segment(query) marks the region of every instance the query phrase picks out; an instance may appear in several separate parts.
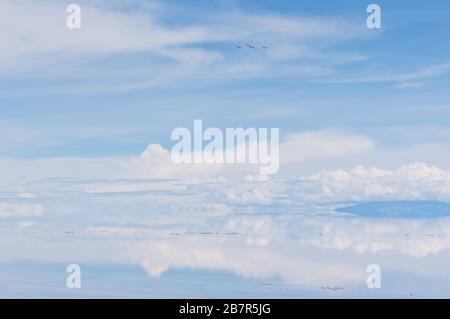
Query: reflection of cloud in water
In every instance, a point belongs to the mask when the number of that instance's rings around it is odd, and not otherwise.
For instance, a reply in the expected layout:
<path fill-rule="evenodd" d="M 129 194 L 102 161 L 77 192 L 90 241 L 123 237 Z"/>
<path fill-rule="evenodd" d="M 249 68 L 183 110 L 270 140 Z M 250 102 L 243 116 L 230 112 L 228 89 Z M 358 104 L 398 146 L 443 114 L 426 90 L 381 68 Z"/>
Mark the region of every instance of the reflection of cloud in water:
<path fill-rule="evenodd" d="M 383 271 L 393 271 L 431 278 L 438 282 L 448 278 L 450 235 L 450 218 L 442 218 L 365 218 L 333 210 L 347 203 L 331 204 L 307 202 L 295 196 L 297 188 L 276 182 L 246 182 L 237 187 L 235 183 L 214 182 L 203 184 L 189 184 L 173 181 L 129 184 L 124 194 L 118 185 L 105 184 L 108 189 L 95 189 L 95 182 L 88 192 L 82 192 L 76 182 L 61 186 L 65 191 L 37 192 L 25 198 L 8 195 L 8 200 L 16 213 L 0 218 L 0 262 L 23 260 L 69 263 L 131 264 L 140 265 L 151 277 L 164 276 L 172 269 L 196 269 L 231 272 L 244 278 L 267 280 L 279 279 L 286 285 L 295 285 L 320 291 L 320 287 L 344 287 L 347 292 L 351 286 L 365 286 L 367 265 L 375 263 L 382 266 Z M 42 214 L 25 214 L 24 204 L 42 207 Z M 289 188 L 288 196 L 282 194 Z"/>
<path fill-rule="evenodd" d="M 181 239 L 141 242 L 137 245 L 133 245 L 132 252 L 133 259 L 142 265 L 151 276 L 158 276 L 172 267 L 179 268 L 200 268 L 220 270 L 230 270 L 247 277 L 264 277 L 279 276 L 291 284 L 314 285 L 325 283 L 362 283 L 366 275 L 364 268 L 374 260 L 381 263 L 391 256 L 379 254 L 385 252 L 395 253 L 399 262 L 396 266 L 409 272 L 407 260 L 411 257 L 423 257 L 448 250 L 450 243 L 450 220 L 419 221 L 415 220 L 389 221 L 373 221 L 351 218 L 296 218 L 285 220 L 282 224 L 279 218 L 274 218 L 270 227 L 258 234 L 259 242 L 249 241 L 242 237 L 220 237 L 216 236 L 207 238 L 193 237 Z M 235 230 L 243 233 L 241 226 L 237 226 Z M 250 230 L 247 235 L 253 236 Z"/>
<path fill-rule="evenodd" d="M 431 254 L 436 254 L 450 248 L 450 219 L 407 220 L 399 219 L 370 220 L 359 218 L 338 218 L 330 220 L 323 219 L 309 221 L 312 227 L 320 231 L 320 236 L 301 240 L 324 249 L 345 250 L 350 250 L 359 254 L 370 253 L 376 253 L 386 251 L 391 251 L 402 254 L 415 257 L 424 257 Z"/>
<path fill-rule="evenodd" d="M 335 264 L 325 263 L 321 259 L 311 247 L 300 245 L 294 241 L 281 243 L 272 243 L 266 246 L 252 245 L 237 239 L 213 238 L 191 238 L 181 240 L 159 240 L 148 242 L 142 242 L 130 249 L 132 257 L 152 276 L 158 276 L 171 268 L 194 268 L 218 270 L 228 270 L 248 278 L 265 278 L 280 277 L 290 284 L 307 285 L 316 285 L 322 282 L 340 283 L 347 282 L 360 282 L 364 277 L 364 269 L 350 263 Z"/>
<path fill-rule="evenodd" d="M 397 261 L 394 267 L 409 271 L 415 271 L 409 267 L 408 258 L 436 255 L 450 248 L 450 219 L 405 220 L 356 218 L 352 217 L 305 217 L 289 214 L 268 216 L 237 215 L 225 217 L 215 217 L 221 222 L 214 222 L 209 216 L 200 225 L 155 226 L 150 228 L 132 227 L 99 226 L 46 232 L 33 226 L 9 234 L 9 245 L 15 246 L 11 259 L 23 259 L 27 258 L 58 261 L 73 260 L 105 262 L 115 261 L 140 264 L 152 276 L 159 276 L 171 268 L 209 269 L 230 271 L 248 278 L 269 278 L 278 277 L 290 284 L 313 286 L 363 284 L 366 277 L 365 267 L 372 262 L 393 264 L 392 255 Z M 7 253 L 1 259 L 8 259 Z M 54 237 L 61 238 L 58 243 Z M 14 235 L 16 240 L 10 240 Z"/>

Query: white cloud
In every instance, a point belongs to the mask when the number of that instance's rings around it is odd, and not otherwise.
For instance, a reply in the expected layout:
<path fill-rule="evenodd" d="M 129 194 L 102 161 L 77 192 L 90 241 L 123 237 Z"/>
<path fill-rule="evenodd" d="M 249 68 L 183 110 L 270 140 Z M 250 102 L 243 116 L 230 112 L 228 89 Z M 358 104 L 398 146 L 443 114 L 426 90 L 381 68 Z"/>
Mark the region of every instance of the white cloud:
<path fill-rule="evenodd" d="M 359 154 L 368 153 L 374 149 L 375 145 L 373 141 L 367 136 L 355 134 L 345 133 L 333 130 L 322 130 L 320 131 L 315 131 L 292 134 L 283 139 L 279 147 L 280 151 L 280 159 L 281 165 L 293 164 L 298 165 L 305 162 L 319 160 L 330 160 L 346 158 Z M 130 167 L 133 172 L 133 177 L 145 177 L 149 178 L 156 177 L 171 177 L 176 178 L 203 177 L 203 178 L 216 175 L 235 178 L 244 176 L 249 173 L 251 175 L 259 171 L 260 164 L 254 165 L 232 165 L 200 164 L 196 165 L 188 164 L 172 164 L 170 157 L 170 152 L 158 144 L 151 144 L 147 148 L 141 156 L 131 161 Z"/>
<path fill-rule="evenodd" d="M 305 199 L 312 200 L 329 200 L 333 201 L 348 200 L 370 200 L 391 199 L 402 200 L 406 199 L 415 200 L 437 199 L 450 201 L 450 172 L 442 170 L 434 166 L 429 166 L 424 163 L 414 163 L 400 167 L 395 170 L 389 170 L 374 168 L 365 168 L 361 166 L 351 170 L 325 171 L 310 177 L 300 179 L 307 183 L 312 183 L 306 188 L 310 188 L 310 193 L 305 195 Z"/>
<path fill-rule="evenodd" d="M 66 53 L 86 55 L 100 55 L 118 52 L 149 51 L 159 52 L 162 47 L 191 43 L 204 40 L 205 36 L 203 31 L 195 28 L 185 28 L 181 30 L 169 29 L 157 24 L 151 16 L 135 12 L 131 14 L 121 13 L 109 10 L 104 7 L 96 7 L 82 4 L 82 27 L 78 30 L 71 30 L 66 27 L 65 20 L 67 16 L 65 4 L 45 1 L 3 1 L 0 5 L 0 17 L 5 26 L 0 30 L 2 39 L 9 44 L 0 54 L 1 59 L 18 59 L 45 53 L 53 54 L 58 53 Z"/>
<path fill-rule="evenodd" d="M 214 15 L 182 11 L 196 17 L 195 22 L 170 24 L 165 23 L 167 16 L 175 20 L 180 10 L 174 5 L 167 4 L 147 7 L 143 10 L 132 10 L 119 11 L 115 5 L 105 1 L 90 2 L 81 0 L 82 16 L 82 27 L 78 30 L 66 29 L 66 4 L 49 1 L 19 1 L 5 0 L 0 5 L 0 19 L 4 27 L 0 31 L 0 37 L 9 44 L 0 53 L 0 72 L 27 77 L 31 76 L 46 79 L 42 84 L 52 88 L 52 92 L 71 93 L 122 91 L 158 86 L 174 85 L 180 81 L 185 85 L 202 84 L 239 78 L 281 77 L 295 75 L 301 77 L 318 77 L 333 73 L 333 65 L 352 60 L 359 53 L 349 52 L 333 53 L 329 46 L 338 41 L 367 36 L 367 30 L 358 23 L 335 17 L 294 16 L 255 14 L 239 11 L 218 10 Z M 234 45 L 251 42 L 258 46 L 258 50 L 235 49 Z M 117 67 L 113 59 L 117 54 L 121 56 L 121 67 Z M 303 57 L 308 57 L 308 61 L 296 61 Z M 269 50 L 263 50 L 260 46 L 269 46 Z M 72 83 L 66 83 L 75 79 L 83 79 Z M 103 63 L 97 63 L 100 56 Z M 315 59 L 322 63 L 313 63 Z"/>
<path fill-rule="evenodd" d="M 294 163 L 299 163 L 310 160 L 334 159 L 352 156 L 356 154 L 366 153 L 374 149 L 374 142 L 368 137 L 363 135 L 351 134 L 330 130 L 323 130 L 321 131 L 298 133 L 287 136 L 285 140 L 281 143 L 280 150 L 281 164 Z"/>
<path fill-rule="evenodd" d="M 285 171 L 284 175 L 264 176 L 258 175 L 260 165 L 206 164 L 174 164 L 171 160 L 169 150 L 158 144 L 150 144 L 140 156 L 111 158 L 47 158 L 30 160 L 0 159 L 1 171 L 0 189 L 4 191 L 18 190 L 18 198 L 24 198 L 23 194 L 31 193 L 36 198 L 39 191 L 53 190 L 56 186 L 65 190 L 95 193 L 110 193 L 169 192 L 168 196 L 185 191 L 192 191 L 200 197 L 195 200 L 210 200 L 214 203 L 228 205 L 282 205 L 293 203 L 391 199 L 435 199 L 450 201 L 450 172 L 421 162 L 406 164 L 394 169 L 358 166 L 352 169 L 327 170 L 313 175 L 303 175 L 298 173 L 304 165 L 315 165 L 317 171 L 322 163 L 339 161 L 339 163 L 351 160 L 362 153 L 366 157 L 377 152 L 373 150 L 374 144 L 368 137 L 362 135 L 341 133 L 328 130 L 289 135 L 281 144 L 281 170 Z M 406 152 L 402 159 L 411 158 L 410 153 Z M 164 179 L 155 182 L 150 179 Z"/>
<path fill-rule="evenodd" d="M 395 85 L 396 88 L 405 89 L 413 89 L 420 88 L 424 87 L 424 83 L 420 82 L 403 82 Z"/>
<path fill-rule="evenodd" d="M 448 62 L 417 68 L 415 71 L 399 71 L 393 72 L 389 69 L 375 74 L 358 75 L 354 74 L 350 76 L 347 73 L 345 76 L 326 79 L 320 81 L 331 83 L 375 83 L 379 82 L 396 83 L 396 86 L 402 88 L 412 88 L 422 84 L 421 80 L 438 77 L 442 75 L 447 74 L 450 70 L 450 63 Z"/>
<path fill-rule="evenodd" d="M 104 182 L 86 186 L 89 191 L 107 192 L 148 191 L 159 189 L 171 190 L 175 193 L 184 189 L 195 194 L 202 195 L 201 200 L 211 201 L 227 205 L 281 205 L 281 207 L 288 207 L 295 203 L 321 203 L 347 201 L 396 200 L 435 200 L 450 201 L 450 172 L 442 170 L 434 166 L 429 166 L 423 163 L 412 163 L 393 170 L 380 169 L 375 167 L 367 168 L 360 166 L 350 170 L 325 171 L 311 176 L 294 178 L 286 180 L 278 178 L 270 179 L 249 175 L 242 179 L 229 179 L 211 178 L 215 174 L 210 171 L 203 179 L 195 175 L 195 170 L 190 171 L 191 176 L 185 171 L 185 182 L 169 187 L 162 182 L 157 184 L 151 183 Z"/>
<path fill-rule="evenodd" d="M 0 217 L 24 217 L 41 216 L 45 211 L 44 207 L 40 204 L 20 204 L 12 203 L 0 202 Z"/>

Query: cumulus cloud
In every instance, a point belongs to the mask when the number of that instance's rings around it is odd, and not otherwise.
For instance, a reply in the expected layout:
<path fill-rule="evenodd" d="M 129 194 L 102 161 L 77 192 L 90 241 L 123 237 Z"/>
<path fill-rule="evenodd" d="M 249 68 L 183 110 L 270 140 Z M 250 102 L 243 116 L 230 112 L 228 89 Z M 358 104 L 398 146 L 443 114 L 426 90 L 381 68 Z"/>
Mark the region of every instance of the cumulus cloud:
<path fill-rule="evenodd" d="M 245 164 L 241 165 L 213 164 L 199 163 L 201 164 L 192 163 L 186 164 L 182 163 L 178 164 L 173 162 L 171 157 L 170 150 L 166 149 L 159 144 L 150 144 L 140 156 L 129 159 L 129 161 L 123 163 L 127 168 L 131 177 L 136 178 L 166 178 L 189 179 L 216 179 L 222 176 L 232 177 L 241 176 L 247 173 L 254 173 L 260 170 L 258 165 L 253 165 Z"/>
<path fill-rule="evenodd" d="M 16 197 L 22 197 L 29 192 L 35 198 L 36 192 L 52 190 L 56 187 L 70 191 L 79 191 L 91 193 L 123 193 L 130 194 L 142 192 L 193 192 L 203 199 L 208 198 L 214 203 L 238 205 L 287 205 L 293 202 L 302 203 L 342 201 L 385 200 L 435 200 L 450 201 L 450 172 L 421 162 L 408 164 L 392 170 L 374 167 L 358 166 L 352 169 L 329 170 L 307 176 L 295 175 L 296 168 L 307 163 L 313 163 L 318 160 L 344 160 L 357 154 L 368 152 L 375 146 L 370 139 L 362 135 L 339 133 L 327 130 L 290 135 L 282 141 L 280 146 L 281 168 L 293 169 L 288 178 L 275 175 L 268 176 L 259 175 L 259 165 L 205 164 L 176 164 L 172 162 L 169 150 L 158 144 L 150 144 L 140 156 L 109 158 L 55 158 L 28 160 L 0 159 L 2 169 L 0 186 L 1 190 L 21 189 Z M 24 182 L 31 183 L 32 189 L 22 187 Z"/>
<path fill-rule="evenodd" d="M 367 168 L 360 166 L 350 170 L 324 171 L 314 175 L 287 180 L 279 179 L 259 179 L 248 175 L 242 180 L 232 180 L 198 181 L 189 184 L 188 189 L 196 193 L 203 194 L 210 200 L 227 204 L 236 205 L 280 205 L 288 207 L 294 203 L 320 203 L 348 201 L 395 200 L 433 200 L 450 201 L 450 172 L 442 170 L 434 166 L 429 166 L 424 163 L 412 163 L 393 170 L 380 169 L 375 167 Z"/>
<path fill-rule="evenodd" d="M 289 135 L 281 144 L 280 149 L 281 162 L 285 164 L 288 163 L 298 163 L 310 160 L 314 160 L 333 159 L 347 157 L 357 154 L 366 153 L 374 149 L 375 145 L 373 141 L 368 137 L 364 135 L 353 134 L 330 130 L 320 130 L 322 131 L 304 132 Z"/>
<path fill-rule="evenodd" d="M 435 166 L 428 166 L 427 164 L 418 162 L 403 166 L 395 170 L 385 170 L 385 169 L 357 167 L 351 170 L 325 171 L 309 177 L 299 180 L 306 183 L 306 189 L 310 189 L 311 193 L 303 195 L 309 200 L 331 200 L 335 201 L 344 200 L 354 200 L 358 201 L 369 200 L 387 200 L 391 199 L 402 200 L 408 199 L 415 200 L 438 199 L 448 201 L 450 200 L 450 172 L 442 170 Z"/>
<path fill-rule="evenodd" d="M 291 134 L 282 140 L 279 146 L 279 160 L 272 157 L 277 155 L 277 152 L 272 152 L 271 157 L 272 161 L 280 161 L 280 165 L 294 164 L 299 165 L 307 161 L 340 159 L 355 155 L 368 153 L 375 148 L 375 144 L 368 136 L 341 132 L 334 130 L 321 130 Z M 169 150 L 158 144 L 150 144 L 139 158 L 133 159 L 130 163 L 130 168 L 133 172 L 135 177 L 139 176 L 146 177 L 171 177 L 176 178 L 217 176 L 238 177 L 247 175 L 247 178 L 253 178 L 260 179 L 265 177 L 255 174 L 268 164 L 261 164 L 263 163 L 242 165 L 216 164 L 174 164 L 171 159 Z M 260 159 L 257 154 L 253 157 Z M 246 154 L 251 152 L 251 148 Z M 222 154 L 221 150 L 217 153 Z"/>

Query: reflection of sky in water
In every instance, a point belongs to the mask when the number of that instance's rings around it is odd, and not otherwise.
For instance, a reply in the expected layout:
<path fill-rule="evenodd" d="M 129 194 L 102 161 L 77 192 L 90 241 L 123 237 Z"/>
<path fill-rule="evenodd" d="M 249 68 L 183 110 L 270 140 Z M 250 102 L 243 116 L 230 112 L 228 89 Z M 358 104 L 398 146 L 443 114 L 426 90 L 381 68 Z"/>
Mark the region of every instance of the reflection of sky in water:
<path fill-rule="evenodd" d="M 108 206 L 115 219 L 105 220 L 100 213 L 91 218 L 58 220 L 56 216 L 42 223 L 33 224 L 11 218 L 1 224 L 1 296 L 124 297 L 366 297 L 445 297 L 450 289 L 449 276 L 450 218 L 411 218 L 406 215 L 402 218 L 365 217 L 335 212 L 334 208 L 346 204 L 296 207 L 296 213 L 276 207 L 246 207 L 246 213 L 237 209 L 233 212 L 219 213 L 215 209 L 210 215 L 201 210 L 179 211 L 173 214 L 155 211 L 150 215 L 130 214 L 126 222 L 119 207 Z M 65 266 L 71 263 L 81 264 L 82 270 L 83 288 L 77 292 L 65 288 Z M 366 285 L 366 267 L 370 264 L 379 264 L 382 269 L 382 289 L 368 289 Z M 334 291 L 323 287 L 335 287 L 344 288 Z"/>

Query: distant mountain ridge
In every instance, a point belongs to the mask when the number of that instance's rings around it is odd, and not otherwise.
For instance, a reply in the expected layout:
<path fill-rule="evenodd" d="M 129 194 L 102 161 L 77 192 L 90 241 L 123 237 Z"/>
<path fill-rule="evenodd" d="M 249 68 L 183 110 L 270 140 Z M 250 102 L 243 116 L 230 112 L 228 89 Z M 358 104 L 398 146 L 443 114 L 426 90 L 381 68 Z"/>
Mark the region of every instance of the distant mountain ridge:
<path fill-rule="evenodd" d="M 433 218 L 450 216 L 450 203 L 446 203 L 438 201 L 380 201 L 376 202 L 370 202 L 362 203 L 346 207 L 338 208 L 335 210 L 338 212 L 342 212 L 349 213 L 364 217 L 379 218 Z"/>

